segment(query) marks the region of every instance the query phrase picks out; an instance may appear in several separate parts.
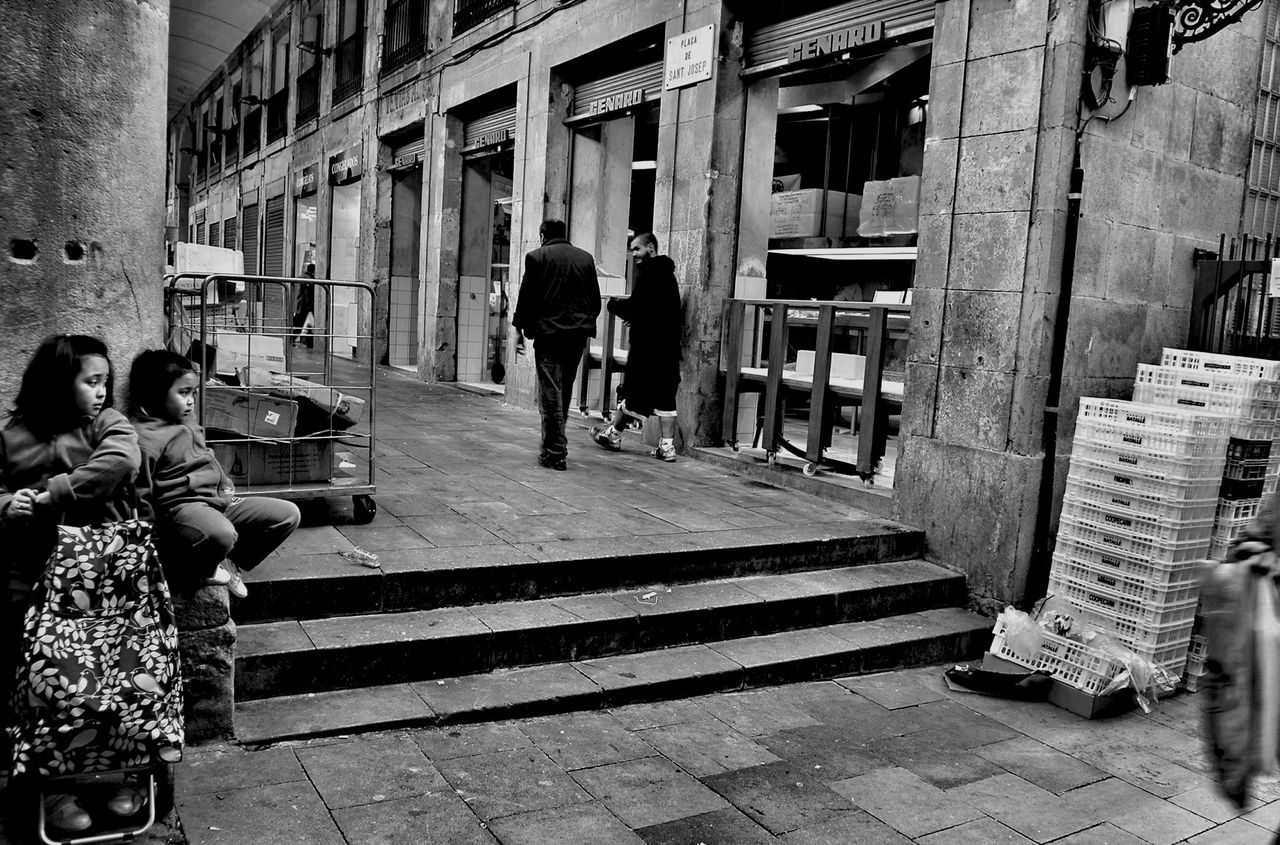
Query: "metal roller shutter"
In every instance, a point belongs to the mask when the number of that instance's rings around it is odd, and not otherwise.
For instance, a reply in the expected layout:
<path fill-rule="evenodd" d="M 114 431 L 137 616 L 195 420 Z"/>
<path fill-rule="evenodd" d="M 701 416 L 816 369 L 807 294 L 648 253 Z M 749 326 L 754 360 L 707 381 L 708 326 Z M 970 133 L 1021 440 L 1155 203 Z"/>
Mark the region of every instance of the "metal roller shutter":
<path fill-rule="evenodd" d="M 413 140 L 398 147 L 392 148 L 392 167 L 408 167 L 422 160 L 425 150 L 425 137 L 419 136 Z"/>
<path fill-rule="evenodd" d="M 195 212 L 196 244 L 206 244 L 206 213 L 204 209 L 200 209 Z"/>
<path fill-rule="evenodd" d="M 505 129 L 514 134 L 516 126 L 516 108 L 513 103 L 511 106 L 474 119 L 467 122 L 464 127 L 464 138 L 463 145 L 464 149 L 480 144 L 484 135 Z"/>
<path fill-rule="evenodd" d="M 219 222 L 215 221 L 209 225 L 208 237 L 210 246 L 220 246 L 221 234 L 221 227 Z"/>
<path fill-rule="evenodd" d="M 806 39 L 878 22 L 883 24 L 883 38 L 888 39 L 932 27 L 935 15 L 935 0 L 858 0 L 763 27 L 748 36 L 744 60 L 745 72 L 757 72 L 783 67 L 790 63 L 792 47 Z"/>
<path fill-rule="evenodd" d="M 249 275 L 256 275 L 259 271 L 259 233 L 258 229 L 259 221 L 259 206 L 255 204 L 246 206 L 242 209 L 243 231 L 241 238 L 241 247 L 244 254 L 244 265 L 245 273 Z"/>
<path fill-rule="evenodd" d="M 651 63 L 605 78 L 584 83 L 578 86 L 574 95 L 570 119 L 577 119 L 590 116 L 590 105 L 605 98 L 628 93 L 637 89 L 643 89 L 643 100 L 651 103 L 660 99 L 663 87 L 663 62 Z"/>
<path fill-rule="evenodd" d="M 285 264 L 285 197 L 282 195 L 268 198 L 266 205 L 263 259 L 263 276 L 283 276 Z M 269 326 L 284 326 L 286 317 L 284 287 L 279 284 L 267 284 L 262 286 L 263 323 Z"/>
<path fill-rule="evenodd" d="M 223 224 L 223 240 L 222 247 L 229 249 L 235 249 L 237 240 L 236 226 L 237 224 L 237 218 L 233 216 L 226 219 Z"/>

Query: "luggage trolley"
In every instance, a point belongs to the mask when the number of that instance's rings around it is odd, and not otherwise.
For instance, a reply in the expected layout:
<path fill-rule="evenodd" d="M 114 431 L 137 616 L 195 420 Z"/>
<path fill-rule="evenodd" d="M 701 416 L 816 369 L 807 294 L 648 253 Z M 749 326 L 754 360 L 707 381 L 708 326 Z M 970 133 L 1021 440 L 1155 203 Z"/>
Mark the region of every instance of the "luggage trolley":
<path fill-rule="evenodd" d="M 171 340 L 208 375 L 199 384 L 199 421 L 207 430 L 207 440 L 239 493 L 299 500 L 351 496 L 357 524 L 370 522 L 376 514 L 374 448 L 375 365 L 372 353 L 372 332 L 361 333 L 360 323 L 368 324 L 372 312 L 373 288 L 365 283 L 293 277 L 184 273 L 170 276 L 166 299 Z M 294 316 L 305 309 L 313 317 L 296 327 Z"/>

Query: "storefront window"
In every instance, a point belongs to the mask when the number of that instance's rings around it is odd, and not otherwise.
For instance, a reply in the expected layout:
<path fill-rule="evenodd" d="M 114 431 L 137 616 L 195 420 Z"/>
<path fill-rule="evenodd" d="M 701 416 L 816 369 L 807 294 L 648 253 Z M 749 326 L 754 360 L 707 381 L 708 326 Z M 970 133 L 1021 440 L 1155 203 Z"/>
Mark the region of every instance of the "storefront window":
<path fill-rule="evenodd" d="M 460 264 L 459 347 L 457 378 L 461 381 L 475 381 L 504 384 L 506 345 L 509 332 L 512 189 L 515 159 L 512 145 L 508 142 L 505 147 L 466 157 L 463 163 L 463 213 L 459 260 Z"/>
<path fill-rule="evenodd" d="M 346 185 L 334 186 L 331 191 L 331 209 L 329 263 L 329 278 L 335 280 L 356 281 L 360 279 L 360 219 L 361 185 L 356 182 Z M 332 354 L 344 357 L 354 357 L 359 323 L 358 305 L 355 289 L 339 286 L 332 289 L 333 338 Z"/>

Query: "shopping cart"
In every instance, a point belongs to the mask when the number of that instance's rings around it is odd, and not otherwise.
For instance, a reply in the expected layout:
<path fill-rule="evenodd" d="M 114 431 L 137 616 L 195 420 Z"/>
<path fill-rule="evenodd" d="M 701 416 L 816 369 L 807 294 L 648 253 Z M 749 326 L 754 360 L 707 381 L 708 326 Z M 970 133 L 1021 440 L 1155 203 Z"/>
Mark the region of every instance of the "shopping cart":
<path fill-rule="evenodd" d="M 207 441 L 240 494 L 293 499 L 312 499 L 351 496 L 357 523 L 368 523 L 376 515 L 374 472 L 375 367 L 369 323 L 372 314 L 373 288 L 365 283 L 305 278 L 185 273 L 168 276 L 166 307 L 169 329 L 166 345 L 197 362 L 204 374 L 199 389 L 199 423 L 206 428 Z"/>

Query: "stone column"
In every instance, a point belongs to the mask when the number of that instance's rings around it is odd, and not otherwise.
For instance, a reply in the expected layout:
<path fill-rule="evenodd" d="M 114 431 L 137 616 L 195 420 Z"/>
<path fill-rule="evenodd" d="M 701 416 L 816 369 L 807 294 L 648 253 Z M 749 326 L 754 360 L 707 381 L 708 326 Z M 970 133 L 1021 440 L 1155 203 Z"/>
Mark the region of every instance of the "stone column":
<path fill-rule="evenodd" d="M 234 654 L 236 638 L 236 626 L 229 613 L 229 597 L 226 587 L 210 587 L 176 590 L 172 593 L 178 630 L 184 688 L 183 695 L 186 741 L 193 744 L 218 739 L 232 738 L 234 730 Z"/>
<path fill-rule="evenodd" d="M 0 183 L 0 303 L 0 330 L 8 353 L 0 363 L 0 400 L 7 407 L 31 352 L 51 332 L 89 333 L 106 339 L 119 375 L 139 349 L 161 341 L 165 166 L 165 138 L 169 13 L 169 0 L 0 0 L 0 74 L 6 94 L 0 101 L 0 145 L 5 157 Z"/>

